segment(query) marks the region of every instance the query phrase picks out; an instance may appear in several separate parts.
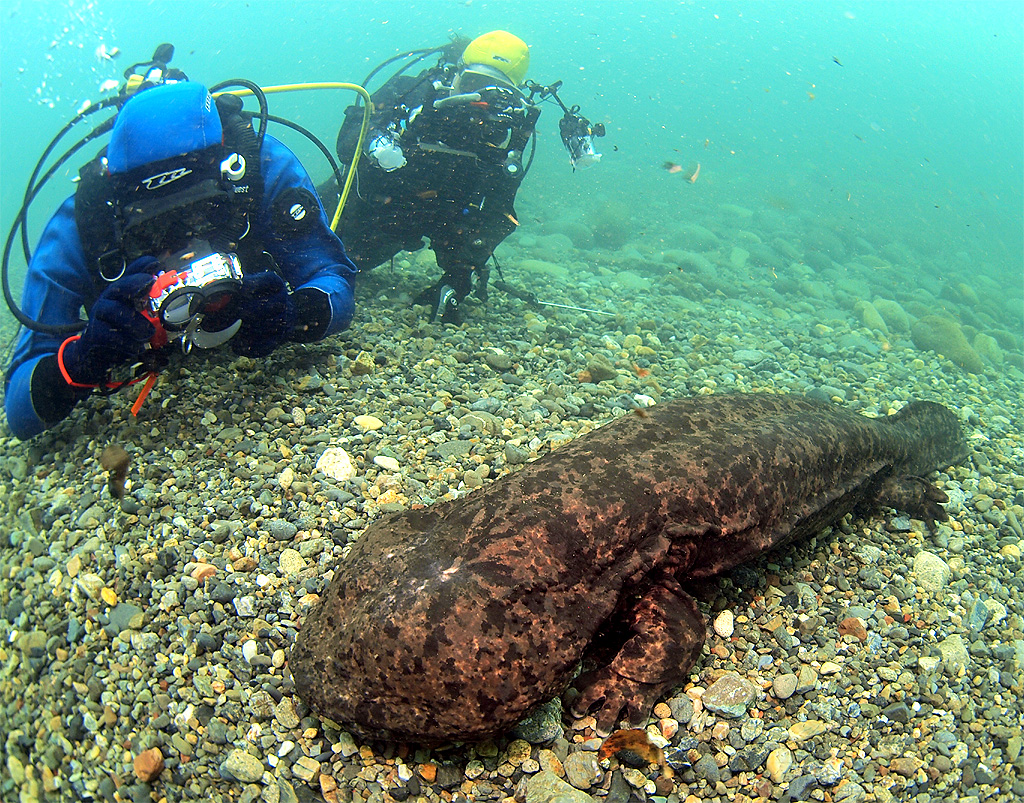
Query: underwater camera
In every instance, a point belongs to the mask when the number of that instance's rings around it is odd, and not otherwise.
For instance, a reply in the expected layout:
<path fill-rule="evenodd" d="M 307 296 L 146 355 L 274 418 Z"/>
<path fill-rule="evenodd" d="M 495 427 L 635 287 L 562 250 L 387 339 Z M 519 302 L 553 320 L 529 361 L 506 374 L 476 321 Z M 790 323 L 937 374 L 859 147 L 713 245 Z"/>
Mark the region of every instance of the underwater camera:
<path fill-rule="evenodd" d="M 563 143 L 570 155 L 570 160 L 573 167 L 583 169 L 600 161 L 602 154 L 596 152 L 593 142 L 593 137 L 602 137 L 605 133 L 605 128 L 603 124 L 599 123 L 592 126 L 587 119 L 579 115 L 574 107 L 565 113 L 559 124 L 560 135 Z"/>
<path fill-rule="evenodd" d="M 219 331 L 209 332 L 202 328 L 204 316 L 224 308 L 241 286 L 243 273 L 240 262 L 234 253 L 214 251 L 206 241 L 193 241 L 189 246 L 162 261 L 163 271 L 157 275 L 149 293 L 150 318 L 156 320 L 169 333 L 183 336 L 183 348 L 187 351 L 193 344 L 202 348 L 210 348 L 227 341 L 238 330 L 238 321 Z"/>

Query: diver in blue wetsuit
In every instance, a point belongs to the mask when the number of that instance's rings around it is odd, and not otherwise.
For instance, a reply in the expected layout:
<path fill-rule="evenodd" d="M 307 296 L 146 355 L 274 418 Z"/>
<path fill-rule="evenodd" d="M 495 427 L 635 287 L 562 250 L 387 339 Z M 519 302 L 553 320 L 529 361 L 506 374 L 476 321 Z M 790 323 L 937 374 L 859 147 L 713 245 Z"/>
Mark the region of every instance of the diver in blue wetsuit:
<path fill-rule="evenodd" d="M 108 148 L 82 169 L 77 193 L 63 203 L 48 223 L 28 266 L 19 320 L 32 328 L 21 335 L 6 373 L 6 412 L 10 429 L 25 440 L 64 419 L 78 402 L 94 391 L 108 392 L 160 369 L 173 346 L 208 348 L 228 343 L 236 354 L 263 358 L 285 342 L 312 342 L 347 328 L 352 319 L 355 267 L 329 223 L 308 176 L 294 155 L 281 143 L 254 130 L 236 97 L 224 94 L 215 101 L 204 85 L 177 79 L 139 90 L 125 101 L 114 121 Z M 86 310 L 89 319 L 82 330 L 80 312 Z"/>

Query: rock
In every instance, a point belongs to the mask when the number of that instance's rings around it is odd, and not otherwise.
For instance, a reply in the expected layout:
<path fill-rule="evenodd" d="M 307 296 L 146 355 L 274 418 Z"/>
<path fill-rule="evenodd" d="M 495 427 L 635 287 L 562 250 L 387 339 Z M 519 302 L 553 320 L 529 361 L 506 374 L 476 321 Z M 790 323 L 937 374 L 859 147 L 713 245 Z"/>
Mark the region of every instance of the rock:
<path fill-rule="evenodd" d="M 790 782 L 789 787 L 789 794 L 790 800 L 797 801 L 802 801 L 810 799 L 810 793 L 819 785 L 814 775 L 807 774 L 799 776 Z"/>
<path fill-rule="evenodd" d="M 947 585 L 951 576 L 951 571 L 949 567 L 939 556 L 927 551 L 921 551 L 914 558 L 912 573 L 918 585 L 927 591 L 934 592 L 939 591 Z"/>
<path fill-rule="evenodd" d="M 513 365 L 512 359 L 507 353 L 500 349 L 491 347 L 486 349 L 482 353 L 483 361 L 490 367 L 495 370 L 501 372 L 508 371 Z"/>
<path fill-rule="evenodd" d="M 390 472 L 399 472 L 401 467 L 398 460 L 392 457 L 384 455 L 376 455 L 373 459 L 374 464 Z"/>
<path fill-rule="evenodd" d="M 787 699 L 793 695 L 797 688 L 798 680 L 797 675 L 790 673 L 791 674 L 778 675 L 773 679 L 772 688 L 774 696 L 781 700 Z"/>
<path fill-rule="evenodd" d="M 917 770 L 921 768 L 922 764 L 921 760 L 916 757 L 911 756 L 893 757 L 888 765 L 891 771 L 906 778 L 911 778 L 916 774 Z"/>
<path fill-rule="evenodd" d="M 864 787 L 855 782 L 846 780 L 842 782 L 834 791 L 833 796 L 833 803 L 863 803 L 867 797 L 867 793 Z"/>
<path fill-rule="evenodd" d="M 748 706 L 755 700 L 757 693 L 757 687 L 752 683 L 734 673 L 728 673 L 717 680 L 706 690 L 702 698 L 704 706 L 714 712 L 726 717 L 735 718 L 744 714 Z"/>
<path fill-rule="evenodd" d="M 274 715 L 278 722 L 286 728 L 297 728 L 300 723 L 300 718 L 296 712 L 293 699 L 290 697 L 285 697 L 275 706 Z"/>
<path fill-rule="evenodd" d="M 133 766 L 136 777 L 141 781 L 148 783 L 153 781 L 160 775 L 164 768 L 164 759 L 161 751 L 158 747 L 153 747 L 137 755 L 134 759 Z"/>
<path fill-rule="evenodd" d="M 718 635 L 723 638 L 730 638 L 734 632 L 734 614 L 729 610 L 722 610 L 715 619 L 713 624 L 713 628 Z"/>
<path fill-rule="evenodd" d="M 889 331 L 886 322 L 873 304 L 867 301 L 860 301 L 855 305 L 854 310 L 860 317 L 862 323 L 866 328 L 888 335 Z"/>
<path fill-rule="evenodd" d="M 785 746 L 780 746 L 770 752 L 766 762 L 766 768 L 770 777 L 774 783 L 780 783 L 793 763 L 793 756 L 791 751 Z"/>
<path fill-rule="evenodd" d="M 271 519 L 263 524 L 271 537 L 277 541 L 289 541 L 293 539 L 298 530 L 297 526 L 291 522 L 281 519 Z"/>
<path fill-rule="evenodd" d="M 579 750 L 568 755 L 563 763 L 566 779 L 570 784 L 578 789 L 587 790 L 602 779 L 603 773 L 597 761 L 597 753 L 590 751 Z"/>
<path fill-rule="evenodd" d="M 912 714 L 908 706 L 902 701 L 898 701 L 887 706 L 882 710 L 882 714 L 892 721 L 907 724 L 912 717 Z"/>
<path fill-rule="evenodd" d="M 255 783 L 262 778 L 264 771 L 264 764 L 245 750 L 235 748 L 231 751 L 220 767 L 221 775 L 245 783 Z"/>
<path fill-rule="evenodd" d="M 970 660 L 970 655 L 961 635 L 951 635 L 938 644 L 945 671 L 952 676 L 956 676 L 962 668 L 966 668 Z"/>
<path fill-rule="evenodd" d="M 911 329 L 911 338 L 915 346 L 922 351 L 932 351 L 943 356 L 970 373 L 982 373 L 984 369 L 983 361 L 968 341 L 959 323 L 949 317 L 937 315 L 928 315 L 915 322 Z"/>
<path fill-rule="evenodd" d="M 527 803 L 570 803 L 593 803 L 591 796 L 585 792 L 574 787 L 550 771 L 543 770 L 530 777 L 527 782 L 525 799 Z"/>
<path fill-rule="evenodd" d="M 353 422 L 356 427 L 363 431 L 376 431 L 384 428 L 384 422 L 375 416 L 369 415 L 359 415 L 354 418 Z"/>
<path fill-rule="evenodd" d="M 286 548 L 281 553 L 278 560 L 280 573 L 286 576 L 296 574 L 306 568 L 306 561 L 297 550 Z"/>
<path fill-rule="evenodd" d="M 867 641 L 867 631 L 863 620 L 858 617 L 852 616 L 844 619 L 838 624 L 838 631 L 841 636 L 851 635 L 861 641 Z"/>
<path fill-rule="evenodd" d="M 905 333 L 910 332 L 910 324 L 909 317 L 901 305 L 895 301 L 876 297 L 872 303 L 875 310 L 882 319 L 890 332 Z"/>
<path fill-rule="evenodd" d="M 320 772 L 321 763 L 309 756 L 301 756 L 292 766 L 292 772 L 295 777 L 307 783 L 311 783 L 316 779 Z"/>
<path fill-rule="evenodd" d="M 375 369 L 375 362 L 371 354 L 365 351 L 360 351 L 354 360 L 349 363 L 349 371 L 352 376 L 361 376 L 371 374 Z"/>
<path fill-rule="evenodd" d="M 120 602 L 111 609 L 108 615 L 111 626 L 115 628 L 118 633 L 128 629 L 138 629 L 143 623 L 143 610 L 137 606 L 124 602 Z"/>
<path fill-rule="evenodd" d="M 982 333 L 978 333 L 973 340 L 973 348 L 975 352 L 986 359 L 995 366 L 1001 366 L 1005 359 L 1004 354 L 997 340 L 988 334 Z"/>
<path fill-rule="evenodd" d="M 589 381 L 596 384 L 602 381 L 613 380 L 618 376 L 618 372 L 612 364 L 605 358 L 597 354 L 587 365 L 586 372 L 589 376 Z"/>
<path fill-rule="evenodd" d="M 799 670 L 797 680 L 796 693 L 805 693 L 815 688 L 818 680 L 818 673 L 811 667 L 806 665 L 802 665 Z"/>
<path fill-rule="evenodd" d="M 824 722 L 817 720 L 806 720 L 808 721 L 794 723 L 789 729 L 789 735 L 792 740 L 799 742 L 805 741 L 825 732 L 826 727 Z"/>
<path fill-rule="evenodd" d="M 693 764 L 693 771 L 697 778 L 706 781 L 709 785 L 713 786 L 719 782 L 721 778 L 721 772 L 717 764 L 713 755 L 705 754 Z"/>
<path fill-rule="evenodd" d="M 348 453 L 342 447 L 329 447 L 319 458 L 316 465 L 316 469 L 328 477 L 338 482 L 344 482 L 352 478 L 356 473 L 355 468 Z"/>

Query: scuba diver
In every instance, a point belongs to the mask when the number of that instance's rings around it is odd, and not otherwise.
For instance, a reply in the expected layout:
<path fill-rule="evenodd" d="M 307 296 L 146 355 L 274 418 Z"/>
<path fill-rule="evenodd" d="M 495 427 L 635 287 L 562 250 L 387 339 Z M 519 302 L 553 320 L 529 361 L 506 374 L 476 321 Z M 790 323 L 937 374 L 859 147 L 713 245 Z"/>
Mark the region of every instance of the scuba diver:
<path fill-rule="evenodd" d="M 529 62 L 529 48 L 521 39 L 505 31 L 492 31 L 469 42 L 455 41 L 446 46 L 400 54 L 376 68 L 364 82 L 364 86 L 384 67 L 400 58 L 414 57 L 372 94 L 371 124 L 357 170 L 357 194 L 349 199 L 341 218 L 339 232 L 354 262 L 365 271 L 391 259 L 401 250 L 416 251 L 427 237 L 444 276 L 419 296 L 415 303 L 429 305 L 432 321 L 460 323 L 460 304 L 471 291 L 485 302 L 489 261 L 495 248 L 518 226 L 514 206 L 515 195 L 532 162 L 533 150 L 523 159 L 541 109 L 533 98 L 554 99 L 564 112 L 559 131 L 575 170 L 599 161 L 591 138 L 605 134 L 602 124 L 593 126 L 579 114 L 579 107 L 566 108 L 556 93 L 562 82 L 546 87 L 525 80 Z M 337 154 L 347 162 L 360 131 L 361 106 L 348 106 L 337 140 Z M 438 62 L 414 77 L 404 73 L 423 58 L 439 53 Z M 337 198 L 337 187 L 331 181 L 319 187 L 323 199 Z"/>
<path fill-rule="evenodd" d="M 134 412 L 175 346 L 210 348 L 229 342 L 235 354 L 261 358 L 286 342 L 313 342 L 346 328 L 352 320 L 355 267 L 330 225 L 307 173 L 289 149 L 266 133 L 266 100 L 258 86 L 241 80 L 224 84 L 245 86 L 261 103 L 258 132 L 235 94 L 223 93 L 215 100 L 210 90 L 167 66 L 174 48 L 162 44 L 151 61 L 129 67 L 120 95 L 99 105 L 116 106 L 116 115 L 95 128 L 36 183 L 43 161 L 78 117 L 50 144 L 31 178 L 22 209 L 3 253 L 3 289 L 12 312 L 25 327 L 5 375 L 7 422 L 16 436 L 25 440 L 64 419 L 78 402 L 93 392 L 109 393 L 148 377 Z M 66 200 L 47 223 L 35 252 L 29 255 L 25 221 L 28 205 L 57 167 L 86 142 L 110 130 L 109 145 L 82 168 L 75 194 Z M 10 294 L 7 271 L 12 241 L 20 224 L 28 266 L 20 310 Z"/>

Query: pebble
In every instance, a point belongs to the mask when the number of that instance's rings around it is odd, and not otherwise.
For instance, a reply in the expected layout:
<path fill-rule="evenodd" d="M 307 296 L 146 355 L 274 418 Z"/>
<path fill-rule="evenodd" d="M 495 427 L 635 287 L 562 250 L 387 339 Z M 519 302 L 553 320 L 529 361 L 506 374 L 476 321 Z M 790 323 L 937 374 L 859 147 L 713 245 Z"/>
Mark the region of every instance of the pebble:
<path fill-rule="evenodd" d="M 155 747 L 139 753 L 134 759 L 133 764 L 133 769 L 136 777 L 141 781 L 148 783 L 156 779 L 162 772 L 164 768 L 164 758 L 160 749 Z"/>
<path fill-rule="evenodd" d="M 358 415 L 353 420 L 355 426 L 364 431 L 376 431 L 384 428 L 384 422 L 379 418 L 372 415 Z"/>
<path fill-rule="evenodd" d="M 294 549 L 287 548 L 281 551 L 278 560 L 278 564 L 281 574 L 287 576 L 297 574 L 307 567 L 306 561 L 298 551 Z"/>
<path fill-rule="evenodd" d="M 263 763 L 243 749 L 232 749 L 220 766 L 221 774 L 245 783 L 252 783 L 258 781 L 262 778 L 265 769 Z"/>
<path fill-rule="evenodd" d="M 578 789 L 585 790 L 600 782 L 603 776 L 603 772 L 598 765 L 596 753 L 589 751 L 577 751 L 568 755 L 563 763 L 566 779 L 570 784 Z"/>
<path fill-rule="evenodd" d="M 526 800 L 530 803 L 593 803 L 591 796 L 585 792 L 574 787 L 550 771 L 543 770 L 530 776 L 526 786 Z"/>
<path fill-rule="evenodd" d="M 722 610 L 715 619 L 713 625 L 714 631 L 722 638 L 729 638 L 733 635 L 734 629 L 734 614 L 729 610 Z"/>
<path fill-rule="evenodd" d="M 400 472 L 401 466 L 398 460 L 392 457 L 383 455 L 376 455 L 373 460 L 374 464 L 388 471 L 395 472 Z"/>
<path fill-rule="evenodd" d="M 780 746 L 771 751 L 766 762 L 766 767 L 772 781 L 776 783 L 781 783 L 793 763 L 793 754 L 786 746 Z"/>
<path fill-rule="evenodd" d="M 773 678 L 772 687 L 774 696 L 781 700 L 785 700 L 791 697 L 797 689 L 798 679 L 795 674 L 789 673 L 790 674 L 777 675 Z"/>
<path fill-rule="evenodd" d="M 789 736 L 793 741 L 801 742 L 821 734 L 825 732 L 826 728 L 825 723 L 818 720 L 808 720 L 806 721 L 794 723 L 789 729 Z"/>
<path fill-rule="evenodd" d="M 934 592 L 940 591 L 948 584 L 951 574 L 950 568 L 939 556 L 927 551 L 921 551 L 914 557 L 912 573 L 918 585 L 927 591 Z"/>
<path fill-rule="evenodd" d="M 356 473 L 354 465 L 348 453 L 342 447 L 330 447 L 323 452 L 316 463 L 316 469 L 328 477 L 338 482 L 344 482 L 352 478 Z"/>
<path fill-rule="evenodd" d="M 754 701 L 757 694 L 757 687 L 749 681 L 734 673 L 728 673 L 717 680 L 707 689 L 701 699 L 706 708 L 723 716 L 734 718 L 741 716 Z"/>

